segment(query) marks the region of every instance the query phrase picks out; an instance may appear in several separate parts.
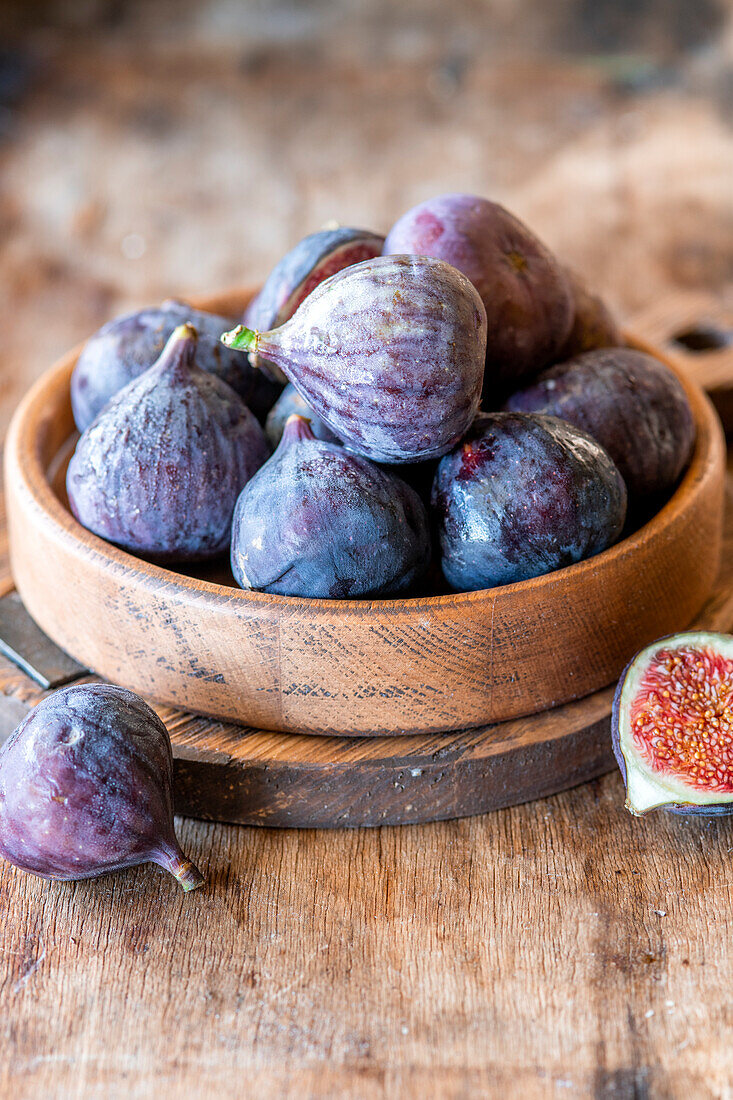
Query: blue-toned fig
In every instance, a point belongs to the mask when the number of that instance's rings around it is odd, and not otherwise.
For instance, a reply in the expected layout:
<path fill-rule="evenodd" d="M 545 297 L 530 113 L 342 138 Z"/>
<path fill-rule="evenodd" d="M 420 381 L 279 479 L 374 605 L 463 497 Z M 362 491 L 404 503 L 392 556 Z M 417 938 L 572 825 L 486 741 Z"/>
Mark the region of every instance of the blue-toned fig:
<path fill-rule="evenodd" d="M 557 362 L 562 362 L 573 357 L 595 349 L 622 346 L 624 342 L 622 334 L 610 310 L 600 296 L 591 291 L 583 278 L 571 268 L 564 268 L 571 291 L 573 302 L 573 320 L 571 329 L 566 341 L 556 356 Z"/>
<path fill-rule="evenodd" d="M 303 416 L 310 421 L 311 429 L 316 438 L 331 442 L 340 442 L 335 434 L 318 418 L 292 384 L 288 383 L 268 415 L 266 422 L 265 429 L 268 441 L 273 449 L 277 447 L 282 437 L 285 425 L 290 416 L 295 415 Z"/>
<path fill-rule="evenodd" d="M 444 576 L 455 589 L 469 591 L 512 583 L 545 574 L 596 554 L 613 544 L 622 532 L 626 511 L 626 490 L 623 479 L 607 452 L 589 435 L 554 417 L 505 412 L 479 415 L 461 445 L 441 460 L 434 482 L 432 501 L 438 523 Z"/>
<path fill-rule="evenodd" d="M 77 429 L 82 433 L 117 392 L 151 366 L 159 357 L 167 341 L 177 326 L 187 321 L 195 327 L 199 337 L 197 363 L 200 369 L 210 372 L 230 385 L 259 419 L 263 420 L 279 394 L 281 386 L 251 366 L 245 357 L 231 352 L 221 344 L 220 336 L 232 325 L 226 318 L 196 310 L 182 302 L 170 300 L 157 307 L 140 310 L 117 318 L 107 323 L 86 342 L 73 371 L 71 382 L 72 408 Z"/>
<path fill-rule="evenodd" d="M 46 698 L 30 711 L 0 751 L 0 855 L 18 868 L 46 879 L 77 881 L 153 861 L 168 871 L 189 891 L 202 885 L 204 877 L 180 849 L 174 832 L 172 802 L 172 751 L 167 729 L 145 701 L 126 689 L 106 684 L 84 684 L 65 687 Z"/>
<path fill-rule="evenodd" d="M 246 486 L 238 500 L 233 520 L 231 558 L 233 575 L 241 587 L 280 595 L 340 599 L 395 594 L 410 588 L 427 570 L 431 549 L 426 510 L 417 494 L 401 479 L 336 444 L 315 439 L 306 419 L 295 415 L 288 420 L 278 450 Z"/>
<path fill-rule="evenodd" d="M 259 353 L 278 364 L 318 417 L 353 451 L 385 464 L 417 462 L 444 454 L 461 438 L 476 414 L 480 400 L 486 337 L 486 316 L 481 300 L 471 283 L 461 273 L 441 261 L 419 256 L 380 257 L 346 268 L 319 285 L 285 324 L 270 332 L 259 332 L 240 326 L 222 338 L 228 346 Z"/>
<path fill-rule="evenodd" d="M 498 204 L 471 194 L 445 194 L 421 203 L 401 217 L 387 235 L 384 254 L 407 253 L 436 257 L 458 268 L 470 279 L 482 298 L 487 313 L 487 339 L 485 400 L 492 401 L 497 393 L 554 362 L 570 331 L 573 314 L 572 294 L 564 270 L 546 246 L 539 241 L 524 224 Z"/>
<path fill-rule="evenodd" d="M 231 519 L 238 493 L 267 457 L 268 449 L 263 431 L 250 410 L 226 383 L 196 365 L 197 342 L 195 329 L 185 323 L 174 331 L 157 363 L 118 393 L 80 438 L 66 474 L 69 503 L 78 521 L 96 534 L 132 552 L 161 561 L 203 560 L 223 552 L 229 547 Z"/>
<path fill-rule="evenodd" d="M 252 329 L 266 331 L 280 326 L 291 317 L 302 302 L 322 281 L 347 267 L 380 255 L 384 244 L 384 237 L 363 229 L 348 227 L 335 227 L 321 230 L 305 237 L 276 265 L 261 290 L 251 302 L 243 315 L 243 324 Z M 253 354 L 250 359 L 280 381 L 286 381 L 285 376 L 275 364 Z"/>
<path fill-rule="evenodd" d="M 610 348 L 589 352 L 549 369 L 507 401 L 505 407 L 512 411 L 541 413 L 556 416 L 588 432 L 608 451 L 624 477 L 630 496 L 637 500 L 667 491 L 674 485 L 690 459 L 695 439 L 694 417 L 681 382 L 663 363 L 651 356 L 628 348 Z"/>
<path fill-rule="evenodd" d="M 660 639 L 646 647 L 631 661 L 621 677 L 615 695 L 612 716 L 612 744 L 626 787 L 626 807 L 636 816 L 658 808 L 685 814 L 716 815 L 733 813 L 733 636 L 710 632 L 691 631 Z"/>

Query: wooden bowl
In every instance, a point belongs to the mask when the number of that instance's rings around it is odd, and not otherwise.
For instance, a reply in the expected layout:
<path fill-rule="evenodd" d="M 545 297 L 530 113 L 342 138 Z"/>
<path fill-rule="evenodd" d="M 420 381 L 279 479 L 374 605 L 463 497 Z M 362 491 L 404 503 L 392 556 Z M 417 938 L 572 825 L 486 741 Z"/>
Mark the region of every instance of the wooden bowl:
<path fill-rule="evenodd" d="M 698 426 L 694 457 L 675 494 L 656 516 L 635 534 L 590 560 L 529 581 L 478 592 L 420 598 L 349 601 L 309 600 L 246 592 L 214 581 L 150 565 L 92 535 L 77 523 L 54 487 L 74 430 L 68 387 L 78 347 L 53 366 L 29 392 L 14 415 L 6 447 L 6 487 L 12 570 L 18 590 L 31 615 L 55 642 L 100 675 L 163 703 L 265 729 L 351 735 L 426 733 L 471 727 L 538 712 L 588 694 L 612 682 L 635 652 L 658 636 L 686 627 L 705 602 L 719 570 L 724 474 L 724 440 L 717 417 L 702 391 L 682 377 Z M 249 298 L 240 291 L 195 302 L 197 306 L 235 317 Z"/>

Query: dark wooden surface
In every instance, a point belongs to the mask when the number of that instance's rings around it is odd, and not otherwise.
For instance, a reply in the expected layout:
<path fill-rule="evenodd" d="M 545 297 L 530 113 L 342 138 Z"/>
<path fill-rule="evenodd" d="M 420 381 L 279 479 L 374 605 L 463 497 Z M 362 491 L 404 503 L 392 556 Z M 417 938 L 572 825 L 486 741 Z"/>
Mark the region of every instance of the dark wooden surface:
<path fill-rule="evenodd" d="M 229 0 L 77 4 L 7 0 L 0 12 L 0 426 L 26 388 L 50 363 L 115 311 L 171 294 L 260 279 L 286 246 L 331 218 L 383 228 L 413 202 L 447 189 L 479 190 L 511 206 L 607 294 L 626 319 L 672 293 L 703 292 L 731 302 L 731 7 L 716 0 L 477 4 L 467 0 L 234 3 Z M 0 870 L 0 1095 L 26 1100 L 273 1097 L 485 1099 L 722 1100 L 731 1096 L 732 822 L 628 816 L 616 771 L 559 796 L 463 821 L 379 830 L 276 830 L 180 821 L 182 841 L 209 876 L 208 888 L 189 897 L 152 867 L 78 886 L 47 885 L 3 866 Z"/>

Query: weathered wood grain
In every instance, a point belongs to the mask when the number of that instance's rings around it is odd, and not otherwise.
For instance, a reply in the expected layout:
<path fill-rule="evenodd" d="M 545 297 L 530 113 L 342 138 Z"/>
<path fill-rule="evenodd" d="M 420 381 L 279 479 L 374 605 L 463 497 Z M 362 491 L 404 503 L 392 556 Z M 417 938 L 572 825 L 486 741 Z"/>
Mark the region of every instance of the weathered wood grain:
<path fill-rule="evenodd" d="M 35 385 L 14 415 L 6 446 L 5 477 L 13 576 L 27 609 L 46 633 L 76 659 L 101 675 L 166 704 L 262 728 L 329 735 L 382 736 L 441 732 L 526 716 L 584 696 L 613 682 L 633 654 L 657 637 L 688 625 L 709 596 L 719 567 L 722 514 L 724 443 L 719 421 L 703 392 L 682 374 L 697 427 L 697 444 L 689 467 L 669 503 L 638 530 L 598 556 L 542 577 L 485 591 L 403 599 L 344 601 L 295 599 L 249 592 L 144 562 L 108 544 L 82 528 L 64 505 L 62 455 L 74 430 L 68 388 L 77 352 L 70 352 Z M 195 300 L 198 305 L 222 313 L 241 311 L 252 291 Z"/>

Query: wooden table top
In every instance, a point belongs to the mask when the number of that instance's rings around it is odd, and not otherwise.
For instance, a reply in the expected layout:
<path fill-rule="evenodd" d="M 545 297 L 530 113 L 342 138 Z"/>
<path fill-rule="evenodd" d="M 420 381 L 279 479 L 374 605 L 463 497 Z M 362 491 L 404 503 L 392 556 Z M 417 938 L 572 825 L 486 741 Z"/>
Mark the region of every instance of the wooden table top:
<path fill-rule="evenodd" d="M 670 293 L 697 289 L 730 299 L 732 139 L 724 117 L 730 106 L 731 21 L 725 4 L 644 2 L 619 6 L 525 0 L 494 6 L 421 0 L 412 8 L 374 0 L 308 5 L 181 1 L 175 6 L 130 4 L 49 5 L 48 26 L 24 0 L 8 0 L 0 21 L 0 428 L 27 385 L 57 356 L 120 309 L 187 290 L 200 292 L 259 278 L 296 238 L 333 218 L 383 229 L 410 204 L 440 190 L 479 190 L 507 203 L 604 291 L 626 317 Z M 426 826 L 350 831 L 292 831 L 179 822 L 182 843 L 209 877 L 208 886 L 188 897 L 155 867 L 73 885 L 48 884 L 0 865 L 0 1096 L 18 1098 L 334 1098 L 591 1098 L 601 1100 L 731 1097 L 731 971 L 733 967 L 733 820 L 694 820 L 657 814 L 637 821 L 624 812 L 621 779 L 615 773 L 559 796 L 482 817 Z"/>

